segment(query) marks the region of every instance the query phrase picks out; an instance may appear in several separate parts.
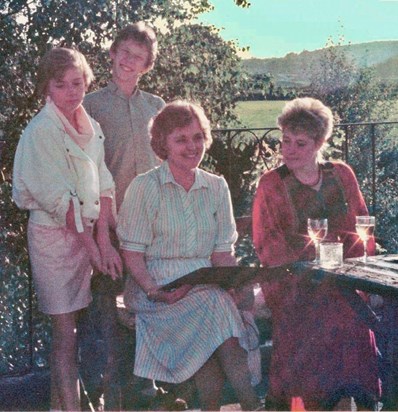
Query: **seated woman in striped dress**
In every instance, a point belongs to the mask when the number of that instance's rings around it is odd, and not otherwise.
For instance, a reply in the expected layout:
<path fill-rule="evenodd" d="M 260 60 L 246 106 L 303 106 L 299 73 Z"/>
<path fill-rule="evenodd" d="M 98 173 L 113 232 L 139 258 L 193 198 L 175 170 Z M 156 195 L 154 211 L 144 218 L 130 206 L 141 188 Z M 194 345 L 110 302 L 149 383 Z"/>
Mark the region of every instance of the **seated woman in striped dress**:
<path fill-rule="evenodd" d="M 130 185 L 121 208 L 117 230 L 125 263 L 130 275 L 127 281 L 124 298 L 126 307 L 136 313 L 137 345 L 134 372 L 138 376 L 170 383 L 179 383 L 193 377 L 198 391 L 202 410 L 215 410 L 220 408 L 221 394 L 225 377 L 229 380 L 244 410 L 255 410 L 259 403 L 251 386 L 246 351 L 239 345 L 239 338 L 243 336 L 244 329 L 239 311 L 229 293 L 215 285 L 182 286 L 172 291 L 163 291 L 161 287 L 201 267 L 224 266 L 235 266 L 234 246 L 237 236 L 229 191 L 225 179 L 197 168 L 212 140 L 209 123 L 201 107 L 188 102 L 176 101 L 166 105 L 153 120 L 150 131 L 152 148 L 163 161 L 160 166 L 135 178 Z"/>

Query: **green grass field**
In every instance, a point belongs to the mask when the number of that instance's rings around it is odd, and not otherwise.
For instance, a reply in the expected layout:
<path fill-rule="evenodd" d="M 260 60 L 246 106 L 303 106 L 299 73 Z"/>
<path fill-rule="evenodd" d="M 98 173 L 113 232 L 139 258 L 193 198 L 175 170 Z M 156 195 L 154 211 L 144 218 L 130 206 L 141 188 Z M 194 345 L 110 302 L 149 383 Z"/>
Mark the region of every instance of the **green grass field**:
<path fill-rule="evenodd" d="M 236 108 L 236 112 L 245 127 L 257 128 L 276 127 L 276 120 L 277 116 L 281 113 L 282 108 L 286 102 L 284 101 L 243 101 L 238 103 Z"/>
<path fill-rule="evenodd" d="M 235 111 L 239 117 L 240 121 L 243 123 L 244 127 L 255 128 L 259 128 L 276 127 L 276 120 L 282 109 L 286 101 L 242 101 L 237 103 L 237 106 Z M 391 109 L 391 113 L 388 119 L 390 121 L 397 121 L 398 117 L 398 99 Z"/>

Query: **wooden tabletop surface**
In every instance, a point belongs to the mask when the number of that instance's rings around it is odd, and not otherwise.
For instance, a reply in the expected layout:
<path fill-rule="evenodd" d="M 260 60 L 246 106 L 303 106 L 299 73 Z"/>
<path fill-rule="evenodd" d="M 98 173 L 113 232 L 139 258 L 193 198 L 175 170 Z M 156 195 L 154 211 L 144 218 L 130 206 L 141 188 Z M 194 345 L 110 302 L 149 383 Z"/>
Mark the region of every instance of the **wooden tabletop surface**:
<path fill-rule="evenodd" d="M 234 288 L 246 283 L 267 282 L 279 279 L 284 276 L 292 276 L 299 275 L 308 276 L 315 281 L 320 281 L 325 278 L 332 279 L 337 282 L 340 286 L 346 286 L 352 289 L 359 289 L 367 292 L 388 295 L 398 296 L 398 255 L 378 255 L 380 256 L 369 257 L 366 263 L 358 258 L 346 259 L 341 267 L 333 269 L 326 269 L 309 262 L 297 262 L 290 265 L 273 268 L 251 267 L 221 267 L 201 268 L 163 287 L 166 289 L 174 288 L 184 284 L 215 283 L 225 288 Z"/>
<path fill-rule="evenodd" d="M 327 269 L 308 263 L 304 267 L 311 269 L 317 278 L 328 277 L 334 277 L 339 284 L 343 284 L 369 292 L 384 295 L 394 295 L 398 296 L 398 254 L 393 255 L 381 255 L 369 257 L 366 263 L 357 258 L 346 259 L 341 267 L 334 269 Z"/>

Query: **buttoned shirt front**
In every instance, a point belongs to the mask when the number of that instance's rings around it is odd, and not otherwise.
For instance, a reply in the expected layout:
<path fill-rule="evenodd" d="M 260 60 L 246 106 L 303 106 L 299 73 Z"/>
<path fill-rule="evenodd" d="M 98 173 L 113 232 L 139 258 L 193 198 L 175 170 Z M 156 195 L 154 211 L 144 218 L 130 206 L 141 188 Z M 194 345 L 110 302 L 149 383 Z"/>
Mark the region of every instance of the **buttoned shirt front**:
<path fill-rule="evenodd" d="M 131 96 L 125 96 L 114 82 L 110 82 L 107 87 L 86 95 L 84 105 L 88 113 L 99 122 L 106 137 L 105 146 L 105 161 L 114 178 L 116 187 L 116 203 L 118 209 L 123 200 L 126 189 L 134 177 L 151 169 L 160 163 L 150 145 L 148 125 L 152 117 L 166 104 L 160 97 L 142 91 L 137 88 Z"/>
<path fill-rule="evenodd" d="M 199 268 L 211 266 L 210 257 L 214 252 L 233 252 L 237 235 L 230 195 L 225 179 L 197 168 L 195 172 L 195 182 L 188 192 L 176 182 L 170 170 L 168 162 L 164 161 L 160 166 L 135 178 L 128 189 L 118 217 L 118 227 L 117 231 L 122 249 L 135 252 L 145 253 L 147 267 L 154 279 L 160 284 L 165 284 Z"/>

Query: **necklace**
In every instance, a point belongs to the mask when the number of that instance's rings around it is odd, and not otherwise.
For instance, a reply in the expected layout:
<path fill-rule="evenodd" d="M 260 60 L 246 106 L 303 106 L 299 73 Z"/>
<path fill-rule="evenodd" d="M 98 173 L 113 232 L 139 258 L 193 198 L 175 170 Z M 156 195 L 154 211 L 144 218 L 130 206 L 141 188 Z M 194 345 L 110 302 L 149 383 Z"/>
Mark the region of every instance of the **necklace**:
<path fill-rule="evenodd" d="M 321 171 L 321 169 L 318 164 L 317 176 L 315 181 L 313 182 L 305 182 L 298 177 L 296 175 L 297 180 L 298 180 L 303 184 L 310 187 L 316 187 L 320 182 L 322 176 Z"/>

